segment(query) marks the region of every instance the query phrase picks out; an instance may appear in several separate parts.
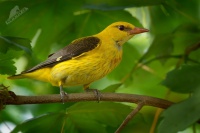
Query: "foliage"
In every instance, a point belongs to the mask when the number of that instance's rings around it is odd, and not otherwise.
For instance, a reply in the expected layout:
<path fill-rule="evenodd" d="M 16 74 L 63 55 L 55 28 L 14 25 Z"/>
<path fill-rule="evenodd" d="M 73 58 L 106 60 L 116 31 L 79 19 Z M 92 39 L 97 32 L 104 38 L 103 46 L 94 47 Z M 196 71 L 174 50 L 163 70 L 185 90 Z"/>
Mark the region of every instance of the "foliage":
<path fill-rule="evenodd" d="M 186 1 L 174 0 L 156 0 L 152 1 L 144 0 L 114 0 L 101 0 L 94 1 L 90 0 L 74 1 L 61 0 L 53 1 L 44 0 L 26 1 L 28 0 L 8 1 L 1 0 L 0 5 L 0 75 L 0 82 L 10 87 L 11 90 L 20 95 L 35 95 L 51 93 L 59 93 L 59 90 L 46 83 L 27 79 L 12 81 L 6 79 L 6 75 L 10 75 L 20 72 L 26 68 L 29 68 L 44 60 L 48 55 L 70 43 L 73 39 L 98 33 L 108 25 L 116 21 L 126 21 L 132 23 L 138 27 L 143 27 L 150 29 L 150 33 L 136 36 L 126 44 L 124 46 L 123 60 L 119 66 L 111 73 L 106 77 L 94 83 L 92 87 L 104 90 L 106 92 L 112 92 L 133 93 L 153 96 L 167 99 L 178 103 L 173 105 L 162 113 L 156 128 L 156 132 L 161 133 L 169 132 L 174 133 L 179 131 L 190 132 L 200 131 L 200 126 L 197 124 L 191 128 L 200 118 L 199 113 L 199 102 L 200 57 L 199 46 L 200 48 L 200 29 L 199 25 L 200 21 L 200 2 L 197 0 Z M 134 106 L 133 104 L 110 103 L 101 103 L 83 102 L 77 103 L 42 105 L 7 106 L 1 111 L 0 120 L 0 132 L 6 132 L 8 125 L 11 129 L 14 124 L 12 132 L 16 132 L 21 131 L 26 132 L 44 132 L 48 131 L 57 132 L 114 132 L 126 116 Z M 123 132 L 139 132 L 144 133 L 149 131 L 151 127 L 156 110 L 151 107 L 145 107 L 125 128 Z M 78 92 L 82 91 L 80 87 L 70 87 L 65 90 L 68 92 Z M 14 9 L 19 9 L 17 13 Z M 40 131 L 38 127 L 42 127 Z"/>
<path fill-rule="evenodd" d="M 89 131 L 94 132 L 105 133 L 108 129 L 112 131 L 113 132 L 116 127 L 131 110 L 129 107 L 118 103 L 101 103 L 97 105 L 96 103 L 87 103 L 82 102 L 75 104 L 68 108 L 64 111 L 53 113 L 46 114 L 32 119 L 21 124 L 17 126 L 13 132 L 13 133 L 22 131 L 23 132 L 34 132 L 34 131 L 38 132 L 38 127 L 40 130 L 39 132 L 60 132 L 64 131 L 76 133 L 77 132 L 85 132 Z M 141 116 L 137 116 L 136 120 L 137 119 L 141 119 L 142 120 Z M 119 108 L 123 108 L 123 110 L 118 110 Z M 56 123 L 58 125 L 55 125 L 55 121 Z"/>

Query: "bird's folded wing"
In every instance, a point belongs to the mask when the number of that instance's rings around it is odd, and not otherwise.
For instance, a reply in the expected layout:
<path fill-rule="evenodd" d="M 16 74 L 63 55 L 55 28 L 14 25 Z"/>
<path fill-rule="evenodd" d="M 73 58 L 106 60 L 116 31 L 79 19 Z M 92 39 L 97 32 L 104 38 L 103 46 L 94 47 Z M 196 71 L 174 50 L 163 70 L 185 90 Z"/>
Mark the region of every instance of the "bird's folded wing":
<path fill-rule="evenodd" d="M 96 48 L 100 43 L 100 39 L 96 37 L 94 37 L 90 36 L 92 37 L 87 37 L 79 39 L 78 39 L 74 41 L 73 42 L 62 49 L 50 55 L 49 56 L 46 61 L 42 62 L 39 64 L 30 69 L 23 72 L 21 73 L 26 73 L 34 71 L 38 69 L 40 69 L 46 67 L 51 67 L 61 62 L 69 60 L 78 56 L 86 52 L 88 52 Z"/>

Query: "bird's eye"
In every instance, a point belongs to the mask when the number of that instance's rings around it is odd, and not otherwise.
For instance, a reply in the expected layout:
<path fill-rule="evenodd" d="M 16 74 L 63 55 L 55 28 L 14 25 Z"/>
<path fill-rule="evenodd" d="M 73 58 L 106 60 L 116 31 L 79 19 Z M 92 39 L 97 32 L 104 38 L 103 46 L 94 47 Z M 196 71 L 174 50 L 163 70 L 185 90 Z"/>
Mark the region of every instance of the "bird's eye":
<path fill-rule="evenodd" d="M 119 25 L 118 28 L 119 30 L 123 31 L 125 29 L 124 25 Z"/>

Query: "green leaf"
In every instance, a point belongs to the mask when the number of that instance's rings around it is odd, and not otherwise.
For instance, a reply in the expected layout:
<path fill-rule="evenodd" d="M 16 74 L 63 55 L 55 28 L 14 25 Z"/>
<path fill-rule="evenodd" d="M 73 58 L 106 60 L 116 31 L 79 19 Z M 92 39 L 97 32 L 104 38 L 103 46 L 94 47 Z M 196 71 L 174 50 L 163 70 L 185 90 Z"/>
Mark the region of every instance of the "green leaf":
<path fill-rule="evenodd" d="M 33 49 L 37 53 L 38 57 L 46 57 L 49 53 L 52 47 L 51 46 L 57 42 L 61 41 L 63 39 L 70 41 L 67 36 L 66 37 L 67 32 L 71 32 L 69 27 L 70 25 L 73 21 L 73 13 L 78 10 L 80 10 L 80 6 L 81 6 L 83 2 L 70 1 L 66 1 L 60 0 L 55 3 L 57 4 L 49 4 L 49 2 L 45 0 L 46 1 L 41 1 L 37 0 L 32 2 L 24 0 L 20 0 L 22 1 L 6 1 L 1 4 L 0 5 L 1 11 L 0 16 L 3 16 L 1 20 L 0 25 L 2 35 L 11 36 L 16 36 L 26 38 L 34 38 L 37 34 L 38 36 Z M 12 14 L 11 12 L 17 5 L 20 11 L 25 8 L 29 9 L 27 11 L 20 15 L 16 12 L 15 20 L 8 24 L 4 23 L 9 19 L 9 15 Z M 66 8 L 66 5 L 68 5 L 68 8 Z M 44 50 L 44 46 L 46 46 L 45 48 Z"/>
<path fill-rule="evenodd" d="M 110 11 L 106 12 L 106 11 L 91 10 L 93 11 L 88 10 L 81 14 L 81 13 L 75 16 L 75 26 L 73 26 L 77 28 L 74 28 L 72 32 L 75 33 L 76 33 L 73 39 L 82 37 L 91 35 L 96 34 L 100 32 L 109 25 L 114 22 L 120 21 L 124 20 L 123 21 L 129 22 L 139 27 L 141 27 L 142 26 L 140 22 L 135 18 L 131 16 L 131 14 L 126 11 L 122 10 L 118 11 L 119 10 Z M 70 35 L 71 35 L 70 31 L 69 34 Z M 82 23 L 79 22 L 81 21 Z M 89 28 L 90 30 L 87 29 Z M 115 15 L 116 14 L 118 15 Z"/>
<path fill-rule="evenodd" d="M 16 126 L 12 133 L 20 132 L 26 132 L 26 133 L 39 131 L 40 132 L 61 132 L 61 130 L 64 132 L 72 133 L 85 132 L 106 133 L 107 128 L 110 127 L 114 128 L 115 131 L 117 128 L 126 116 L 131 110 L 129 106 L 123 105 L 122 104 L 105 102 L 99 103 L 84 102 L 80 102 L 73 105 L 66 110 L 66 112 L 51 113 L 25 121 L 25 122 Z"/>
<path fill-rule="evenodd" d="M 15 74 L 16 70 L 16 67 L 14 65 L 15 61 L 14 63 L 13 59 L 18 57 L 23 53 L 20 51 L 9 50 L 7 53 L 8 54 L 0 53 L 0 74 L 6 74 L 11 75 Z"/>
<path fill-rule="evenodd" d="M 177 27 L 179 24 L 184 22 L 177 13 L 168 6 L 164 5 L 160 5 L 162 6 L 155 6 L 153 7 L 149 10 L 151 18 L 151 27 L 150 31 L 155 35 L 166 34 L 173 33 L 174 29 L 177 28 Z"/>
<path fill-rule="evenodd" d="M 129 106 L 124 105 L 116 103 L 104 102 L 97 104 L 99 103 L 93 103 L 89 102 L 85 103 L 81 102 L 79 103 L 77 103 L 69 108 L 68 110 L 67 108 L 67 113 L 69 113 L 71 118 L 76 117 L 82 119 L 86 118 L 89 120 L 98 121 L 98 122 L 106 124 L 106 125 L 115 127 L 122 122 L 124 118 L 131 110 Z M 75 118 L 74 120 L 76 120 Z"/>
<path fill-rule="evenodd" d="M 141 59 L 141 61 L 145 60 L 153 56 L 160 57 L 166 56 L 171 54 L 169 53 L 172 53 L 173 49 L 173 45 L 172 40 L 173 36 L 170 34 L 160 34 L 162 35 L 157 35 L 153 41 L 147 52 L 145 53 Z M 166 57 L 165 59 L 160 59 L 161 62 L 165 62 L 166 61 Z"/>
<path fill-rule="evenodd" d="M 187 48 L 197 44 L 198 42 L 199 44 L 200 29 L 198 24 L 186 23 L 183 24 L 177 28 L 174 34 L 173 42 L 174 44 L 174 52 L 178 54 L 183 53 Z M 198 51 L 197 53 L 199 53 Z M 199 59 L 198 57 L 197 59 Z"/>
<path fill-rule="evenodd" d="M 186 100 L 179 103 L 173 105 L 163 112 L 162 116 L 163 118 L 158 127 L 158 133 L 176 133 L 180 131 L 182 131 L 200 119 L 200 99 L 199 100 L 200 94 L 200 88 L 198 87 L 192 97 Z"/>
<path fill-rule="evenodd" d="M 196 88 L 200 86 L 200 65 L 184 65 L 179 69 L 175 69 L 171 71 L 168 73 L 166 79 L 161 83 L 164 85 L 169 88 L 173 91 L 183 93 L 189 93 L 193 92 Z"/>
<path fill-rule="evenodd" d="M 7 52 L 9 48 L 11 48 L 15 50 L 23 50 L 28 53 L 31 54 L 31 49 L 30 40 L 24 38 L 14 37 L 4 36 L 0 36 L 0 51 L 1 53 L 5 53 Z"/>
<path fill-rule="evenodd" d="M 61 128 L 64 121 L 66 115 L 65 112 L 61 112 L 57 113 L 51 113 L 47 114 L 37 117 L 30 119 L 26 121 L 25 122 L 18 125 L 17 125 L 11 133 L 25 132 L 28 133 L 36 132 L 40 133 L 49 132 L 61 132 Z"/>
<path fill-rule="evenodd" d="M 158 5 L 163 3 L 163 1 L 161 0 L 156 0 L 152 1 L 146 0 L 139 0 L 141 1 L 135 0 L 127 0 L 123 1 L 119 0 L 108 0 L 110 1 L 105 0 L 97 1 L 87 0 L 87 2 L 84 7 L 89 9 L 102 10 L 120 10 L 130 7 L 134 7 L 147 6 Z"/>
<path fill-rule="evenodd" d="M 183 23 L 183 20 L 188 21 L 190 24 L 191 22 L 194 23 L 198 24 L 200 20 L 200 17 L 196 17 L 199 15 L 198 9 L 199 11 L 199 2 L 200 1 L 196 0 L 191 1 L 188 5 L 188 2 L 186 1 L 182 1 L 181 3 L 177 0 L 167 0 L 166 2 L 166 6 L 170 7 L 169 10 L 175 11 L 177 15 L 178 13 L 181 17 L 182 18 L 178 17 L 179 21 L 182 21 Z M 179 2 L 179 4 L 176 3 Z M 192 4 L 192 8 L 191 6 Z"/>
<path fill-rule="evenodd" d="M 16 70 L 16 67 L 14 65 L 14 61 L 10 60 L 6 60 L 2 61 L 0 59 L 0 74 L 6 74 L 10 75 L 15 74 Z"/>

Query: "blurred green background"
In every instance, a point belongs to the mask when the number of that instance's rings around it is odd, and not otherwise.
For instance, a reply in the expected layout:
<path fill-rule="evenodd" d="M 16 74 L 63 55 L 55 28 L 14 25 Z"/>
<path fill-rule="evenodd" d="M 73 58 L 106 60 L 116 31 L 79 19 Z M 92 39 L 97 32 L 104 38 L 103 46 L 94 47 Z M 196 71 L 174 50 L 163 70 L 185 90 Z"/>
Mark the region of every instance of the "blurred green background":
<path fill-rule="evenodd" d="M 200 53 L 199 49 L 200 45 L 200 0 L 153 0 L 155 1 L 143 0 L 82 0 L 79 1 L 63 0 L 52 1 L 48 0 L 37 0 L 33 1 L 25 0 L 0 0 L 0 83 L 10 87 L 9 89 L 19 95 L 35 95 L 54 94 L 59 93 L 58 87 L 53 87 L 48 83 L 28 79 L 16 80 L 15 81 L 7 80 L 6 76 L 18 73 L 35 65 L 46 59 L 48 55 L 70 43 L 74 39 L 95 34 L 99 32 L 112 23 L 118 21 L 126 21 L 133 24 L 138 27 L 145 27 L 151 32 L 138 35 L 125 44 L 123 48 L 123 59 L 121 63 L 114 71 L 104 78 L 93 83 L 91 88 L 98 88 L 99 90 L 108 89 L 118 93 L 141 94 L 166 99 L 178 103 L 163 112 L 156 123 L 154 116 L 160 112 L 157 108 L 151 107 L 144 107 L 129 123 L 122 131 L 124 133 L 154 133 L 200 133 L 200 127 L 197 122 L 200 117 L 200 93 L 199 89 L 200 85 Z M 4 133 L 13 132 L 37 132 L 41 133 L 48 132 L 87 133 L 88 132 L 111 133 L 115 131 L 129 112 L 135 107 L 135 104 L 125 103 L 102 102 L 98 103 L 94 102 L 77 102 L 79 103 L 28 105 L 10 105 L 1 110 L 0 115 L 0 132 Z M 83 92 L 82 87 L 73 87 L 65 88 L 65 91 L 71 93 Z M 157 126 L 152 126 L 154 122 Z"/>

